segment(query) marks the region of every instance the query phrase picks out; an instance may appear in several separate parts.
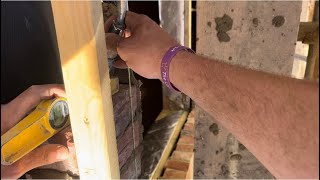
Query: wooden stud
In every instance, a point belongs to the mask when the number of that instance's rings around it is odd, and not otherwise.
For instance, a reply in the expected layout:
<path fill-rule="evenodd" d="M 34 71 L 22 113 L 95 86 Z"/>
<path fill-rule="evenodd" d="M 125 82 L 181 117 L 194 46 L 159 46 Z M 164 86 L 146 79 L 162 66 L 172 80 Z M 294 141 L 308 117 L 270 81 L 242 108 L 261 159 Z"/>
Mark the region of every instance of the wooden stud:
<path fill-rule="evenodd" d="M 313 81 L 317 80 L 319 71 L 319 37 L 318 35 L 317 40 L 318 42 L 309 46 L 309 50 L 307 58 L 307 62 L 305 74 L 305 78 Z"/>
<path fill-rule="evenodd" d="M 184 46 L 191 48 L 191 35 L 192 17 L 192 1 L 190 0 L 184 0 Z"/>
<path fill-rule="evenodd" d="M 174 146 L 178 139 L 178 137 L 183 125 L 186 121 L 188 114 L 189 113 L 185 111 L 181 116 L 177 123 L 177 124 L 174 129 L 162 154 L 157 165 L 154 170 L 150 177 L 152 177 L 149 179 L 157 179 L 159 176 L 160 178 L 161 173 L 166 162 L 172 151 Z"/>
<path fill-rule="evenodd" d="M 194 179 L 194 155 L 193 153 L 190 161 L 188 170 L 186 175 L 186 179 Z"/>
<path fill-rule="evenodd" d="M 301 43 L 308 44 L 314 44 L 318 43 L 317 38 L 318 36 L 319 38 L 319 22 L 301 22 L 299 26 L 298 39 L 296 40 L 301 41 L 303 42 Z"/>
<path fill-rule="evenodd" d="M 111 98 L 111 91 L 109 73 L 106 50 L 103 18 L 101 2 L 97 1 L 51 1 L 59 51 L 64 81 L 70 112 L 70 117 L 76 150 L 79 171 L 81 179 L 120 179 L 115 128 Z"/>
<path fill-rule="evenodd" d="M 306 69 L 305 74 L 305 78 L 310 80 L 314 81 L 318 79 L 319 69 L 319 2 L 316 2 L 316 4 L 314 10 L 314 15 L 312 24 L 315 26 L 317 26 L 317 29 L 315 35 L 311 37 L 313 38 L 311 41 L 311 42 L 315 42 L 309 46 L 309 50 L 308 52 Z"/>

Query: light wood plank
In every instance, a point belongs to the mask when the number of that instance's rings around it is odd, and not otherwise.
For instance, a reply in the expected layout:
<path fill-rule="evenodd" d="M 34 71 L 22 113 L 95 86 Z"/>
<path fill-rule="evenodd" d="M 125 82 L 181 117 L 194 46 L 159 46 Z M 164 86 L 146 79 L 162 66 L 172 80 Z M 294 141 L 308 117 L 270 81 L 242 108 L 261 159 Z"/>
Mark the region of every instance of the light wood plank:
<path fill-rule="evenodd" d="M 316 39 L 316 43 L 309 46 L 309 50 L 307 60 L 307 62 L 305 76 L 306 79 L 313 80 L 313 81 L 317 80 L 318 76 L 319 68 L 319 35 L 317 35 Z"/>
<path fill-rule="evenodd" d="M 191 36 L 192 16 L 192 1 L 190 0 L 184 0 L 184 46 L 191 48 Z"/>
<path fill-rule="evenodd" d="M 195 179 L 193 178 L 194 176 L 194 171 L 193 173 L 194 167 L 194 155 L 193 153 L 190 161 L 188 170 L 186 175 L 186 179 Z"/>
<path fill-rule="evenodd" d="M 307 44 L 318 44 L 317 37 L 319 37 L 319 22 L 301 22 L 299 27 L 298 40 L 298 41 L 302 41 L 302 43 Z"/>
<path fill-rule="evenodd" d="M 150 180 L 151 179 L 156 179 L 160 176 L 165 164 L 173 149 L 176 142 L 177 142 L 178 138 L 179 135 L 182 128 L 182 127 L 186 121 L 188 114 L 189 113 L 185 111 L 181 116 L 171 135 L 165 148 L 161 156 L 157 165 L 152 173 Z"/>
<path fill-rule="evenodd" d="M 71 123 L 74 139 L 80 175 L 80 179 L 120 179 L 115 129 L 112 104 L 111 99 L 111 90 L 106 50 L 101 2 L 97 1 L 51 1 L 59 49 L 65 87 L 67 95 L 70 112 Z"/>

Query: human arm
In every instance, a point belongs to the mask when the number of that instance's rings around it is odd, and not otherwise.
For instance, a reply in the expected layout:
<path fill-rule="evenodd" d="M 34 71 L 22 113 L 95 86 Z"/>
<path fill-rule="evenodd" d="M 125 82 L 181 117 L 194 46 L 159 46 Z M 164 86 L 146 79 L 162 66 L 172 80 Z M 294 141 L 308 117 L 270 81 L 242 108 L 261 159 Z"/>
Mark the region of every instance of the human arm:
<path fill-rule="evenodd" d="M 21 94 L 16 98 L 7 104 L 1 106 L 1 136 L 16 124 L 29 112 L 40 103 L 40 101 L 44 99 L 48 99 L 54 96 L 65 96 L 64 88 L 59 85 L 39 85 L 35 86 L 32 86 Z M 1 179 L 16 179 L 23 175 L 26 172 L 34 168 L 45 165 L 64 160 L 68 157 L 68 149 L 62 145 L 56 144 L 46 144 L 48 145 L 43 145 L 35 149 L 25 156 L 16 162 L 11 165 L 1 165 Z"/>
<path fill-rule="evenodd" d="M 196 56 L 189 53 L 179 53 L 170 66 L 171 81 L 177 88 L 188 95 L 201 107 L 209 113 L 240 140 L 269 170 L 276 178 L 319 178 L 319 163 L 318 159 L 319 155 L 319 105 L 318 101 L 319 97 L 319 89 L 318 84 L 264 73 L 233 66 L 220 62 Z"/>
<path fill-rule="evenodd" d="M 318 84 L 274 75 L 229 65 L 215 60 L 211 60 L 186 52 L 179 52 L 172 61 L 170 67 L 170 80 L 177 88 L 189 96 L 200 106 L 208 112 L 239 139 L 277 178 L 318 178 L 319 159 L 319 140 L 318 136 L 319 130 L 319 102 L 319 88 Z M 123 39 L 107 33 L 107 39 L 117 39 L 117 50 L 120 56 L 125 61 L 117 61 L 114 66 L 121 67 L 128 66 L 137 73 L 147 78 L 161 79 L 160 74 L 160 64 L 165 52 L 177 42 L 166 33 L 155 23 L 146 16 L 128 12 L 126 20 L 126 24 L 130 32 L 130 37 Z"/>

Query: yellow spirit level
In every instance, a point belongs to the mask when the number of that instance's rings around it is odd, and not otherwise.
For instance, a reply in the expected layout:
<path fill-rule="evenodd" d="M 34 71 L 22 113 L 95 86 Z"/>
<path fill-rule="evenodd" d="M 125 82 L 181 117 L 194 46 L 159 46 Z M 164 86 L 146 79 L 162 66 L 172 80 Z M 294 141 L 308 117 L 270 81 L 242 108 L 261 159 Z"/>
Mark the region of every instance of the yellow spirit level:
<path fill-rule="evenodd" d="M 1 165 L 9 165 L 15 162 L 50 138 L 65 127 L 70 124 L 69 117 L 69 112 L 67 103 L 65 98 L 56 98 L 42 101 L 35 109 L 34 111 L 24 118 L 17 124 L 7 132 L 1 136 Z"/>

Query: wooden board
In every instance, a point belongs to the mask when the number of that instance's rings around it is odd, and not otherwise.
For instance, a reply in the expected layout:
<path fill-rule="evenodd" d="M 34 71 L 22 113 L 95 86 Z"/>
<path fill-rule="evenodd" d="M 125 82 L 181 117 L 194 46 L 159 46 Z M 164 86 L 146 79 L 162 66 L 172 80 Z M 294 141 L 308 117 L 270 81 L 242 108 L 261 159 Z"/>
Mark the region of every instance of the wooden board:
<path fill-rule="evenodd" d="M 315 81 L 319 79 L 319 36 L 319 3 L 317 0 L 314 10 L 313 22 L 312 23 L 314 27 L 316 23 L 317 28 L 315 33 L 312 33 L 311 40 L 311 42 L 315 42 L 309 46 L 306 69 L 305 74 L 305 78 Z"/>
<path fill-rule="evenodd" d="M 150 180 L 151 179 L 156 179 L 160 176 L 163 169 L 167 160 L 171 153 L 174 147 L 174 146 L 178 139 L 178 137 L 183 125 L 186 121 L 188 114 L 188 112 L 184 111 L 182 115 L 180 116 L 178 121 L 172 133 L 171 134 L 169 139 L 164 149 L 157 165 L 152 173 Z"/>
<path fill-rule="evenodd" d="M 191 48 L 191 43 L 192 37 L 191 39 L 192 33 L 192 1 L 190 0 L 184 0 L 184 46 Z"/>
<path fill-rule="evenodd" d="M 301 41 L 303 42 L 301 43 L 308 44 L 314 44 L 318 43 L 317 40 L 317 39 L 319 32 L 319 22 L 301 22 L 299 28 L 298 39 L 296 40 Z"/>
<path fill-rule="evenodd" d="M 97 1 L 84 1 L 80 2 L 76 1 L 51 1 L 52 7 L 62 68 L 65 87 L 67 95 L 70 112 L 71 123 L 74 139 L 80 175 L 81 179 L 120 179 L 116 140 L 115 127 L 113 117 L 113 111 L 111 99 L 111 90 L 105 42 L 103 18 L 101 2 Z"/>
<path fill-rule="evenodd" d="M 194 171 L 193 173 L 194 169 L 194 155 L 193 153 L 190 161 L 188 170 L 186 175 L 186 179 L 195 179 L 193 178 L 194 176 Z"/>
<path fill-rule="evenodd" d="M 314 38 L 315 43 L 310 45 L 309 48 L 308 56 L 307 58 L 307 62 L 305 74 L 305 78 L 314 81 L 318 79 L 319 67 L 319 34 L 318 31 L 316 35 Z"/>
<path fill-rule="evenodd" d="M 218 59 L 225 62 L 246 67 L 276 74 L 291 76 L 293 62 L 293 58 L 300 20 L 301 2 L 239 1 L 237 2 L 197 1 L 197 53 L 212 58 Z M 197 106 L 195 120 L 196 131 L 195 140 L 195 150 L 194 178 L 198 179 L 203 178 L 209 179 L 216 178 L 242 178 L 246 179 L 257 178 L 274 178 L 239 141 L 214 119 Z M 226 32 L 230 39 L 228 42 L 220 42 L 217 36 L 216 23 L 216 18 L 222 17 L 227 14 L 232 20 L 232 25 L 229 31 Z M 210 133 L 210 128 L 216 130 Z"/>
<path fill-rule="evenodd" d="M 163 172 L 164 170 L 163 176 L 159 179 L 164 179 L 168 178 L 168 172 L 170 172 L 170 170 L 176 170 L 185 172 L 188 177 L 185 176 L 181 177 L 181 173 L 172 173 L 169 178 L 178 179 L 184 178 L 191 179 L 192 179 L 193 175 L 193 162 L 194 152 L 193 154 L 194 146 L 194 137 L 189 135 L 194 132 L 194 115 L 193 117 L 194 112 L 192 111 L 191 111 L 188 116 L 187 120 L 184 126 L 184 129 L 188 124 L 189 128 L 188 132 L 189 131 L 188 135 L 183 134 L 181 130 L 180 134 L 176 149 L 172 152 L 170 158 L 167 159 L 164 168 Z M 190 147 L 191 147 L 191 151 L 179 151 L 179 146 L 181 146 L 182 145 L 186 145 Z"/>

